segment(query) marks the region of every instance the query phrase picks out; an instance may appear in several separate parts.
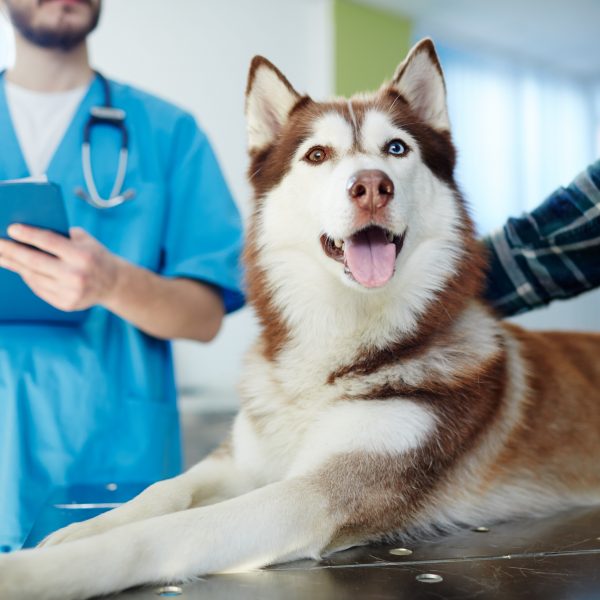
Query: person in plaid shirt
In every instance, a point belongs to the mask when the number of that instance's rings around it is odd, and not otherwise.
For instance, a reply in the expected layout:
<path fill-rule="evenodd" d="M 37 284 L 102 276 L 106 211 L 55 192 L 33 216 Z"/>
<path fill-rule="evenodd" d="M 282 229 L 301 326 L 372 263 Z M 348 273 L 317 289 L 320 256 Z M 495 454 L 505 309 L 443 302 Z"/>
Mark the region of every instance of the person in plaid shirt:
<path fill-rule="evenodd" d="M 511 218 L 501 229 L 484 239 L 490 256 L 485 296 L 500 316 L 511 316 L 545 305 L 556 299 L 565 299 L 600 286 L 600 159 L 575 178 L 567 188 L 559 188 L 531 213 L 517 218 Z"/>

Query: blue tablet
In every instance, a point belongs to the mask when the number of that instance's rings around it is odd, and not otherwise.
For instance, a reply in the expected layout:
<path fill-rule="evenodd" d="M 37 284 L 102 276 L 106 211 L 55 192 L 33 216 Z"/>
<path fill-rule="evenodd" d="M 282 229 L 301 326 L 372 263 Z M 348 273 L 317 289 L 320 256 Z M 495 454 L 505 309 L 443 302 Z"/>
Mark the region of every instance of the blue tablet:
<path fill-rule="evenodd" d="M 13 182 L 0 184 L 0 238 L 8 238 L 7 229 L 11 224 L 18 223 L 48 229 L 65 236 L 69 235 L 69 225 L 60 187 L 51 183 Z M 84 318 L 88 311 L 67 312 L 56 309 L 34 294 L 19 275 L 0 267 L 0 322 L 21 322 L 28 323 L 43 322 L 59 324 L 77 324 Z"/>

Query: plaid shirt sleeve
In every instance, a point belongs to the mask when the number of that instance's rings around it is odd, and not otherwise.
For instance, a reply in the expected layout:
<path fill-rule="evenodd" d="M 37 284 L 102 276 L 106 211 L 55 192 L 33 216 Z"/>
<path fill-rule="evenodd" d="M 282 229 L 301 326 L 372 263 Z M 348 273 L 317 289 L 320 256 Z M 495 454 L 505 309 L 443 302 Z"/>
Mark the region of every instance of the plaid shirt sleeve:
<path fill-rule="evenodd" d="M 490 259 L 485 296 L 496 310 L 504 316 L 515 315 L 549 303 L 556 299 L 565 299 L 600 286 L 600 159 L 577 176 L 567 188 L 559 188 L 534 211 L 519 218 L 511 218 L 504 227 L 483 240 L 490 254 Z"/>

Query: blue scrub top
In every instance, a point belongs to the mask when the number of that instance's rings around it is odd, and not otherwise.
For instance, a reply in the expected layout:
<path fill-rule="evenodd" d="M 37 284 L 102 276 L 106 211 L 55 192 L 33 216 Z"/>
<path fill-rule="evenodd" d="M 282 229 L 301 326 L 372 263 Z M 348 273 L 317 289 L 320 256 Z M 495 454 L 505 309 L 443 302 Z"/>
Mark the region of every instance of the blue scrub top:
<path fill-rule="evenodd" d="M 182 466 L 171 344 L 147 335 L 101 307 L 94 307 L 80 326 L 0 324 L 0 551 L 21 547 L 40 508 L 53 487 L 78 483 L 149 482 L 178 474 Z M 83 227 L 113 252 L 132 262 L 168 277 L 186 277 L 208 282 L 220 289 L 227 312 L 242 306 L 238 263 L 242 239 L 240 219 L 209 142 L 190 115 L 168 103 L 129 86 L 110 82 L 113 105 L 126 110 L 129 135 L 129 163 L 124 189 L 135 189 L 136 198 L 112 209 L 97 210 L 75 195 L 75 188 L 85 187 L 80 157 L 83 131 L 91 106 L 104 104 L 100 81 L 93 80 L 49 166 L 48 179 L 61 185 L 71 225 Z M 110 193 L 118 162 L 119 134 L 110 127 L 95 127 L 92 134 L 92 162 L 98 192 L 105 197 Z M 0 180 L 29 176 L 10 118 L 2 77 L 0 77 Z"/>

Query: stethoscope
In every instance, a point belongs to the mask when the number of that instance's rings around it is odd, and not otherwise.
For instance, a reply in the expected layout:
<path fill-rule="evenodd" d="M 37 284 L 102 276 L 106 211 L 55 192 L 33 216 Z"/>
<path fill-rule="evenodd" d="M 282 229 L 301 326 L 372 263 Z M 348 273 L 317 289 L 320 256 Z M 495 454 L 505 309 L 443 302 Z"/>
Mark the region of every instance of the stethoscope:
<path fill-rule="evenodd" d="M 123 186 L 126 174 L 128 161 L 128 146 L 129 142 L 128 133 L 125 122 L 126 112 L 122 109 L 113 107 L 109 83 L 102 74 L 96 72 L 97 78 L 103 89 L 104 101 L 103 105 L 91 107 L 89 117 L 84 127 L 81 154 L 83 174 L 87 191 L 80 187 L 75 189 L 75 194 L 97 209 L 105 209 L 115 207 L 134 197 L 136 193 L 131 189 L 123 191 Z M 121 133 L 121 140 L 117 171 L 111 192 L 108 198 L 101 197 L 95 184 L 91 161 L 91 134 L 94 126 L 105 125 L 116 128 Z"/>
<path fill-rule="evenodd" d="M 105 209 L 117 206 L 134 197 L 136 192 L 132 189 L 122 191 L 127 169 L 128 159 L 128 147 L 129 143 L 128 132 L 125 124 L 126 112 L 122 109 L 113 107 L 109 83 L 103 75 L 96 71 L 95 73 L 103 91 L 104 103 L 100 106 L 93 106 L 90 110 L 90 114 L 84 127 L 81 153 L 83 174 L 87 191 L 80 187 L 75 189 L 75 194 L 97 209 Z M 107 199 L 101 197 L 95 184 L 91 162 L 91 134 L 94 126 L 107 125 L 115 128 L 121 133 L 121 140 L 117 172 L 110 195 Z M 0 77 L 4 76 L 5 70 L 0 70 Z"/>

